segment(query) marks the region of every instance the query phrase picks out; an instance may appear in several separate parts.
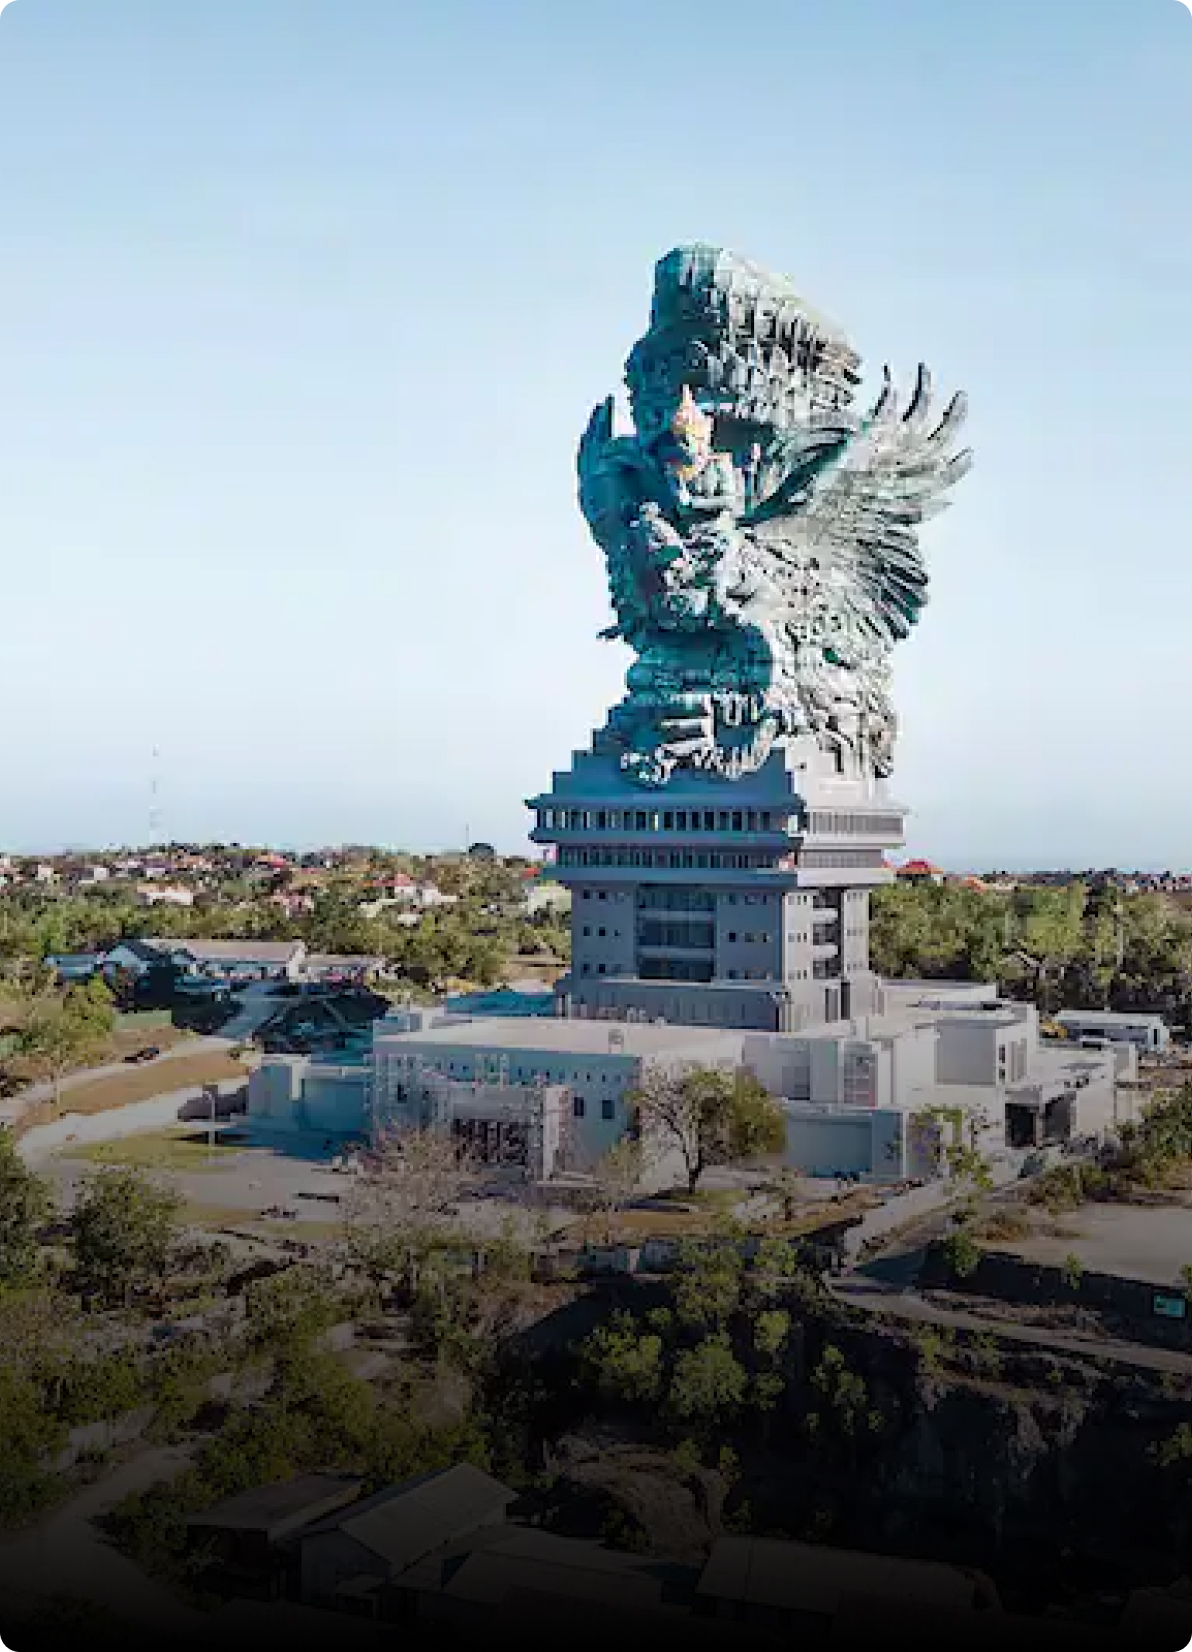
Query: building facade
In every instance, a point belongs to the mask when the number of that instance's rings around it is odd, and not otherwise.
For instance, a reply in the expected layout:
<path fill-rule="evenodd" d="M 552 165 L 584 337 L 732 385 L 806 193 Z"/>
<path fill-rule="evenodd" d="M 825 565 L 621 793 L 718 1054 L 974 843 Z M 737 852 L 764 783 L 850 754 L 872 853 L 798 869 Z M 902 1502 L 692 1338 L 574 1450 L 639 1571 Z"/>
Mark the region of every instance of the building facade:
<path fill-rule="evenodd" d="M 874 777 L 840 774 L 826 753 L 805 742 L 774 752 L 758 772 L 733 781 L 696 774 L 677 777 L 658 795 L 642 795 L 607 752 L 577 752 L 571 770 L 555 775 L 551 791 L 529 801 L 535 816 L 532 841 L 555 849 L 555 877 L 572 895 L 571 971 L 558 985 L 560 1013 L 571 1016 L 642 1017 L 685 1025 L 791 1032 L 871 1014 L 877 1005 L 877 983 L 869 964 L 869 892 L 891 881 L 884 854 L 902 842 L 905 812 Z"/>

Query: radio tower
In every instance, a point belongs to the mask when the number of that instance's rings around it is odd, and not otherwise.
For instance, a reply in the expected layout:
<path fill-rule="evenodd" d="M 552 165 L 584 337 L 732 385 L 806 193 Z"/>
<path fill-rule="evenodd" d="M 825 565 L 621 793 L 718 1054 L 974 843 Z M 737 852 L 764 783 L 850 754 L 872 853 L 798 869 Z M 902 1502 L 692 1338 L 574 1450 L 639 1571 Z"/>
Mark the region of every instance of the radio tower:
<path fill-rule="evenodd" d="M 150 781 L 149 838 L 148 848 L 160 847 L 162 841 L 162 813 L 160 803 L 160 750 L 155 746 L 152 755 L 152 765 Z"/>

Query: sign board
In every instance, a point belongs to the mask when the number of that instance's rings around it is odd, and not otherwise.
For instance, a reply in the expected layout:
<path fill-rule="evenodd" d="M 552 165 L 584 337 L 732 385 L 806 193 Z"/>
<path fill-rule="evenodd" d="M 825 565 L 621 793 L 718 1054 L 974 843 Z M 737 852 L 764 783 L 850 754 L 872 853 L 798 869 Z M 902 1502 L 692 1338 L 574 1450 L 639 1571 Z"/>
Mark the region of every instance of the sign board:
<path fill-rule="evenodd" d="M 1167 1295 L 1156 1293 L 1153 1299 L 1153 1311 L 1156 1316 L 1178 1319 L 1184 1319 L 1187 1315 L 1187 1299 L 1181 1295 Z"/>

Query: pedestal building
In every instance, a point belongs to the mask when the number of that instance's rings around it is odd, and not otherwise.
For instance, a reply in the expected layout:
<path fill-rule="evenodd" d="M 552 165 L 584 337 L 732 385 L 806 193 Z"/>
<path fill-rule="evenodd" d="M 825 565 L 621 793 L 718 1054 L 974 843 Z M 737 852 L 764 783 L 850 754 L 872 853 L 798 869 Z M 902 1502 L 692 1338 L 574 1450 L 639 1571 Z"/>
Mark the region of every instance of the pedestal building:
<path fill-rule="evenodd" d="M 532 840 L 554 848 L 557 879 L 572 891 L 572 967 L 557 988 L 560 1013 L 788 1033 L 870 1015 L 878 1007 L 878 985 L 869 964 L 869 891 L 891 880 L 884 857 L 903 842 L 904 811 L 876 778 L 841 775 L 829 755 L 809 740 L 774 750 L 757 772 L 734 779 L 682 772 L 657 793 L 642 796 L 597 739 L 595 752 L 577 753 L 569 770 L 555 775 L 551 791 L 530 801 L 536 817 Z"/>

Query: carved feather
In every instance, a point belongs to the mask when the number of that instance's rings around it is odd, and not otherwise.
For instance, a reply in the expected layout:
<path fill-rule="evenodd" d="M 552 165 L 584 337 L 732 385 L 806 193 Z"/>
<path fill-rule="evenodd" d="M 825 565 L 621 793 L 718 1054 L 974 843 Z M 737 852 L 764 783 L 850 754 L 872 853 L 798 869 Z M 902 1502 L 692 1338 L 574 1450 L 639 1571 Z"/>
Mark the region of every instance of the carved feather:
<path fill-rule="evenodd" d="M 832 568 L 840 577 L 830 582 L 847 629 L 888 646 L 908 635 L 927 599 L 928 574 L 919 550 L 916 528 L 948 506 L 947 492 L 969 469 L 972 455 L 955 449 L 967 409 L 964 397 L 956 396 L 938 417 L 929 372 L 921 367 L 911 397 L 904 410 L 888 369 L 876 404 L 852 437 L 804 480 L 797 501 L 785 485 L 774 496 L 779 506 L 794 505 L 789 515 L 768 505 L 757 518 L 781 516 L 774 527 L 787 535 L 816 568 Z"/>

